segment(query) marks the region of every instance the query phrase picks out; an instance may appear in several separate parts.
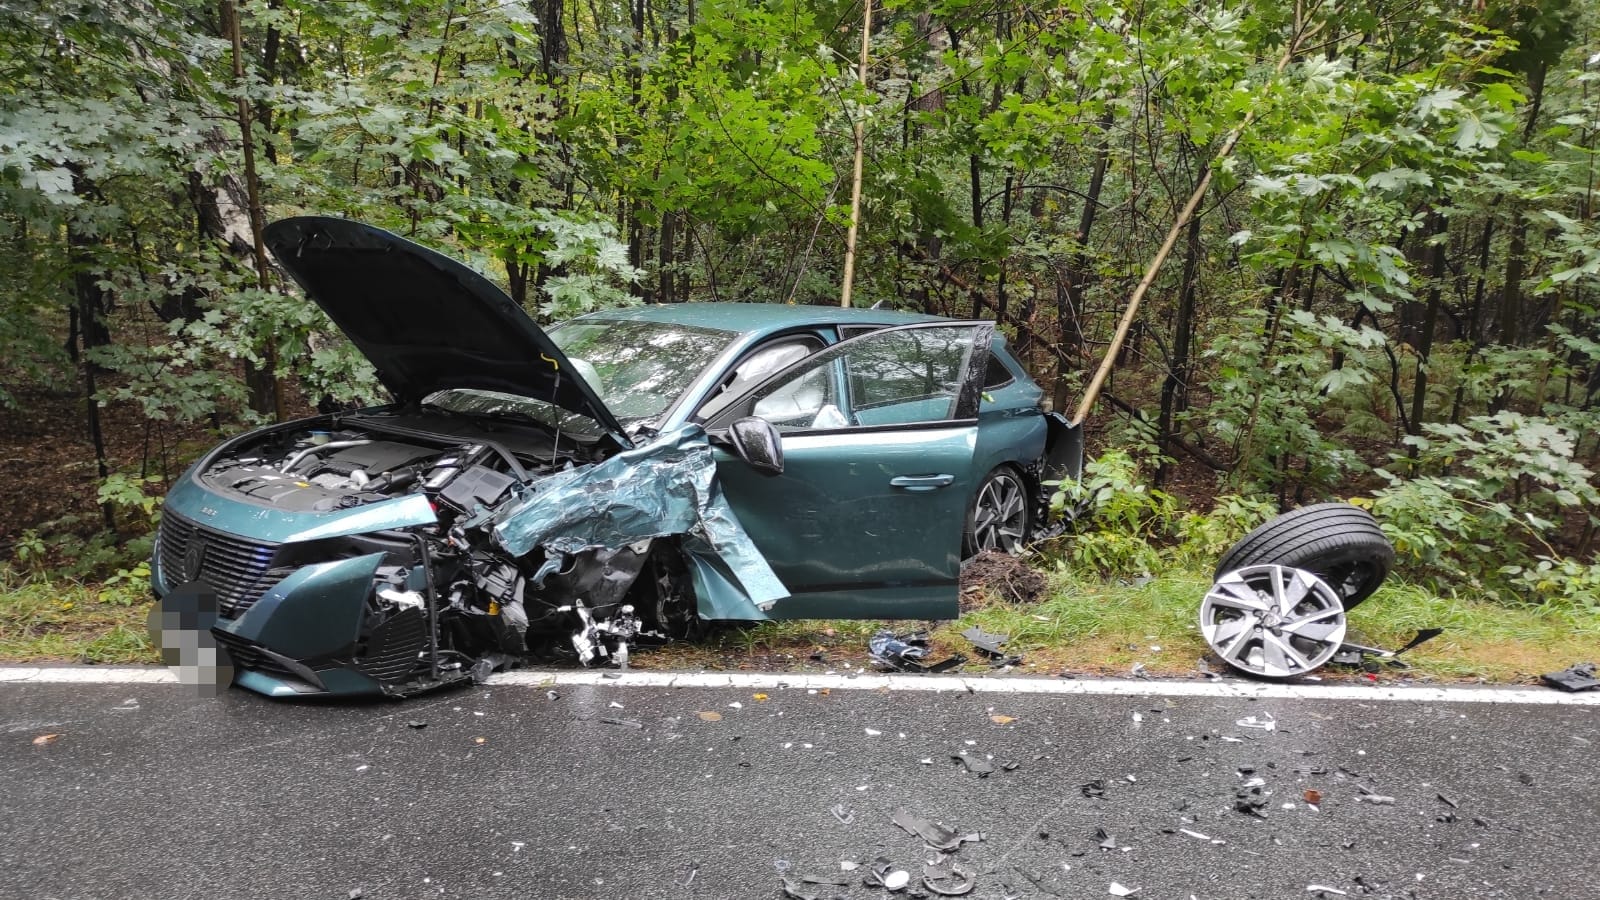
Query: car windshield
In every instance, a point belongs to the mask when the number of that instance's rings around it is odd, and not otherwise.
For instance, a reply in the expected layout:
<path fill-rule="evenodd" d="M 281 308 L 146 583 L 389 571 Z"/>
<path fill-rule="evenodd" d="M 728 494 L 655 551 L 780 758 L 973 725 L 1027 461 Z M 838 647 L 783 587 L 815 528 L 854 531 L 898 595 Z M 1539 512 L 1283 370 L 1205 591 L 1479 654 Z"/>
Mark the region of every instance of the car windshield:
<path fill-rule="evenodd" d="M 627 320 L 580 319 L 553 328 L 547 333 L 570 361 L 575 374 L 590 384 L 610 411 L 622 424 L 655 418 L 663 414 L 699 374 L 733 341 L 737 333 L 670 323 Z M 596 423 L 537 399 L 491 391 L 471 389 L 449 389 L 427 397 L 424 404 L 460 413 L 531 419 L 572 433 L 599 434 Z"/>
<path fill-rule="evenodd" d="M 551 338 L 595 389 L 610 410 L 621 420 L 654 418 L 666 411 L 690 384 L 734 339 L 737 333 L 670 323 L 626 320 L 582 319 L 571 321 L 549 331 Z"/>

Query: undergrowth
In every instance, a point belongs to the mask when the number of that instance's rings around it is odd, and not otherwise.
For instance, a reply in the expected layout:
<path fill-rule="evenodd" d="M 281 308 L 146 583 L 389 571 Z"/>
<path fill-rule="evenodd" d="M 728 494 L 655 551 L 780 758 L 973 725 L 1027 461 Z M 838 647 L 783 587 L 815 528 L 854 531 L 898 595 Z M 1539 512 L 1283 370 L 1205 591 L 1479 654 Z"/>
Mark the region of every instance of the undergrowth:
<path fill-rule="evenodd" d="M 0 660 L 10 662 L 65 661 L 97 663 L 154 663 L 160 661 L 148 638 L 145 622 L 151 605 L 148 583 L 135 578 L 109 584 L 87 583 L 66 578 L 21 573 L 8 566 L 0 565 Z"/>

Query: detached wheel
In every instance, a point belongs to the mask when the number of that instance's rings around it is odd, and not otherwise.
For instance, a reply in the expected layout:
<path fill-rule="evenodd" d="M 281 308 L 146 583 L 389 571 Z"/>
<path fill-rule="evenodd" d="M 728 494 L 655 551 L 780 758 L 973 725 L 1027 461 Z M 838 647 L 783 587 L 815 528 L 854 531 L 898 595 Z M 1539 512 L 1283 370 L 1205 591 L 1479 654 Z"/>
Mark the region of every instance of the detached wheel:
<path fill-rule="evenodd" d="M 1252 676 L 1277 679 L 1307 674 L 1324 664 L 1341 648 L 1346 632 L 1345 609 L 1336 591 L 1323 580 L 1304 570 L 1276 565 L 1258 565 L 1223 573 L 1207 594 L 1201 607 L 1200 624 L 1206 642 L 1229 665 Z"/>
<path fill-rule="evenodd" d="M 1021 552 L 1031 531 L 1031 507 L 1027 484 L 1019 473 L 1007 466 L 1001 466 L 990 472 L 979 486 L 969 506 L 963 540 L 963 558 L 969 558 L 983 551 L 998 551 L 1014 555 Z"/>
<path fill-rule="evenodd" d="M 1223 557 L 1216 569 L 1216 576 L 1248 567 L 1271 564 L 1306 570 L 1318 576 L 1338 593 L 1345 609 L 1350 609 L 1374 593 L 1389 574 L 1396 554 L 1375 519 L 1364 510 L 1347 503 L 1333 502 L 1307 506 L 1273 518 L 1241 539 Z"/>

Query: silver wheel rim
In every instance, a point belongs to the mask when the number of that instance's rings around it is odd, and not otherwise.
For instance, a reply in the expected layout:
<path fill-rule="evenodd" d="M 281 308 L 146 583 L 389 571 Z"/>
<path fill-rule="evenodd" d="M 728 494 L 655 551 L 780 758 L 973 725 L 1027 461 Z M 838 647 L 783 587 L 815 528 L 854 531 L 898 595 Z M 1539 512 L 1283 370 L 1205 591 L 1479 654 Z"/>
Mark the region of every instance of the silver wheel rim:
<path fill-rule="evenodd" d="M 974 551 L 999 551 L 1011 554 L 1019 553 L 1024 545 L 1028 513 L 1026 495 L 1019 479 L 1007 472 L 999 472 L 988 479 L 981 488 L 974 504 L 973 529 Z"/>
<path fill-rule="evenodd" d="M 1206 643 L 1230 666 L 1261 678 L 1286 678 L 1309 673 L 1327 662 L 1342 646 L 1346 631 L 1345 611 L 1339 594 L 1322 579 L 1305 570 L 1270 564 L 1251 566 L 1226 573 L 1219 577 L 1203 601 L 1199 620 Z"/>

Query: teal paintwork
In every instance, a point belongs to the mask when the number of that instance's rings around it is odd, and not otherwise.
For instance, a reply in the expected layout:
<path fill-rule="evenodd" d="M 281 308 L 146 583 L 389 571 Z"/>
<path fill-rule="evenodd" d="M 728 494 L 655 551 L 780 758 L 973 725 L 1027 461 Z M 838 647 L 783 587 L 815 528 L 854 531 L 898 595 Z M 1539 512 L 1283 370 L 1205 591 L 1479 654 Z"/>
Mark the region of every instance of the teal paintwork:
<path fill-rule="evenodd" d="M 380 695 L 382 691 L 381 685 L 376 681 L 351 669 L 341 668 L 318 672 L 320 686 L 275 676 L 259 670 L 247 669 L 236 671 L 234 685 L 274 698 L 287 698 L 319 693 L 342 696 Z"/>
<path fill-rule="evenodd" d="M 367 599 L 373 590 L 373 577 L 384 559 L 381 553 L 304 566 L 273 587 L 237 619 L 220 619 L 216 627 L 298 660 L 329 656 L 343 650 L 357 639 Z"/>
<path fill-rule="evenodd" d="M 350 509 L 321 512 L 295 512 L 278 509 L 208 490 L 195 476 L 234 442 L 229 442 L 208 455 L 180 477 L 170 490 L 163 504 L 164 508 L 206 527 L 248 537 L 252 541 L 287 543 L 360 534 L 436 523 L 437 517 L 424 495 L 410 495 Z M 290 423 L 290 427 L 304 428 L 315 425 L 318 419 Z M 166 584 L 162 581 L 159 586 L 163 594 Z"/>
<path fill-rule="evenodd" d="M 575 554 L 589 547 L 618 547 L 649 539 L 691 535 L 684 547 L 692 557 L 710 556 L 737 581 L 743 601 L 735 613 L 723 606 L 724 618 L 764 619 L 763 610 L 788 592 L 733 516 L 716 479 L 711 445 L 702 426 L 690 423 L 595 464 L 550 475 L 530 495 L 505 505 L 491 516 L 496 543 L 517 558 L 541 546 Z"/>
<path fill-rule="evenodd" d="M 783 441 L 785 464 L 783 475 L 768 478 L 726 453 L 718 454 L 718 476 L 742 525 L 792 595 L 778 602 L 769 613 L 775 618 L 821 617 L 904 618 L 955 618 L 961 527 L 973 485 L 971 464 L 979 427 L 969 423 L 922 428 L 785 435 Z M 951 475 L 944 485 L 923 491 L 893 486 L 892 478 Z"/>
<path fill-rule="evenodd" d="M 698 615 L 707 620 L 762 621 L 772 618 L 769 612 L 755 605 L 741 587 L 738 580 L 712 552 L 686 552 L 685 557 L 693 584 Z"/>
<path fill-rule="evenodd" d="M 990 388 L 974 410 L 969 392 L 962 418 L 896 426 L 934 414 L 935 400 L 919 415 L 900 406 L 869 411 L 854 428 L 783 434 L 784 472 L 766 476 L 719 448 L 711 452 L 717 476 L 709 485 L 725 498 L 731 527 L 747 536 L 745 556 L 758 558 L 779 584 L 752 591 L 749 565 L 730 566 L 727 543 L 702 524 L 683 533 L 682 542 L 700 613 L 706 619 L 826 617 L 877 618 L 954 618 L 962 527 L 976 485 L 996 466 L 1012 465 L 1031 477 L 1046 444 L 1041 392 L 1004 349 L 1004 338 L 995 334 L 990 348 L 1014 378 Z M 383 693 L 391 689 L 347 664 L 361 636 L 374 578 L 385 557 L 362 546 L 362 556 L 301 566 L 271 588 L 235 619 L 219 621 L 216 628 L 276 656 L 279 667 L 304 679 L 249 668 L 238 673 L 237 684 L 270 696 Z M 717 360 L 679 389 L 678 397 L 656 421 L 639 423 L 631 437 L 643 445 L 700 429 L 699 407 L 747 357 L 777 340 L 804 334 L 827 346 L 849 338 L 851 330 L 943 321 L 937 317 L 884 310 L 757 304 L 691 303 L 604 311 L 585 320 L 667 322 L 728 331 L 734 335 Z M 198 480 L 195 474 L 258 432 L 221 445 L 176 482 L 165 509 L 208 529 L 290 548 L 308 542 L 432 526 L 440 519 L 423 493 L 323 512 L 294 512 L 223 494 Z M 638 476 L 625 452 L 593 465 L 551 476 L 552 498 L 562 479 L 588 471 L 614 487 Z M 171 588 L 157 552 L 151 580 L 159 596 Z M 326 427 L 327 418 L 318 418 L 269 428 L 286 432 Z M 974 385 L 983 361 L 975 356 L 966 383 Z M 409 589 L 421 592 L 420 567 L 411 571 Z M 786 591 L 767 611 L 756 604 Z M 523 553 L 529 542 L 510 541 Z"/>

